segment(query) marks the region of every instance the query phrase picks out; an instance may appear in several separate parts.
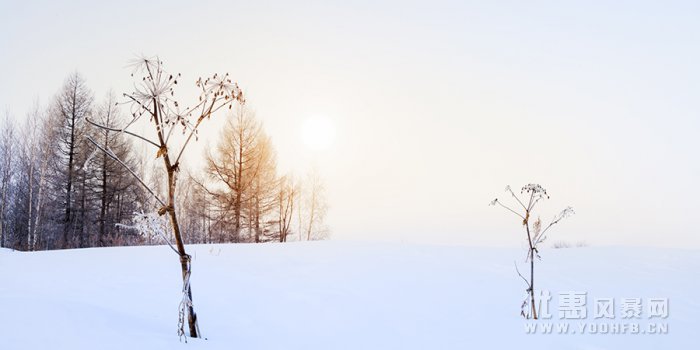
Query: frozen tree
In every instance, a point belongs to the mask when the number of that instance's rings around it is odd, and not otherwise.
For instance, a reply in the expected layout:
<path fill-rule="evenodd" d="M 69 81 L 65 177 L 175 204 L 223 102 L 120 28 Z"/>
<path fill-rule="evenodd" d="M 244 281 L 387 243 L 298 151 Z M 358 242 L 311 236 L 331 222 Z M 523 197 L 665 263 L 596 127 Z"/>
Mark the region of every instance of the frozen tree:
<path fill-rule="evenodd" d="M 271 227 L 273 223 L 269 216 L 274 212 L 276 198 L 275 193 L 277 181 L 276 168 L 276 156 L 270 138 L 262 132 L 256 145 L 257 153 L 254 176 L 250 189 L 249 201 L 246 210 L 249 221 L 249 228 L 256 243 L 271 240 L 276 233 Z"/>
<path fill-rule="evenodd" d="M 181 225 L 186 235 L 184 238 L 187 243 L 212 243 L 212 239 L 211 200 L 206 191 L 202 189 L 201 181 L 196 180 L 193 175 L 187 172 L 188 175 L 181 180 L 178 189 L 177 199 L 179 203 L 178 208 L 179 212 L 179 216 L 183 218 Z"/>
<path fill-rule="evenodd" d="M 117 243 L 126 243 L 124 237 L 119 234 L 121 230 L 116 224 L 124 221 L 129 214 L 141 209 L 139 203 L 143 202 L 143 192 L 138 183 L 124 167 L 104 152 L 99 152 L 102 154 L 92 156 L 84 167 L 88 173 L 90 196 L 96 203 L 91 205 L 96 207 L 95 214 L 98 225 L 97 236 L 94 244 L 100 246 L 113 245 Z M 102 148 L 111 150 L 117 158 L 124 162 L 131 169 L 138 167 L 138 161 L 131 142 L 127 139 L 125 134 L 111 130 L 122 117 L 120 109 L 115 105 L 116 99 L 115 95 L 110 92 L 102 103 L 96 109 L 94 115 L 95 121 L 108 128 L 98 128 L 90 134 L 93 140 L 100 143 Z"/>
<path fill-rule="evenodd" d="M 9 208 L 10 194 L 15 176 L 14 166 L 16 161 L 15 150 L 16 139 L 14 122 L 12 120 L 8 112 L 4 118 L 3 124 L 0 130 L 0 247 L 6 247 L 7 224 L 6 223 L 7 219 L 6 214 Z"/>
<path fill-rule="evenodd" d="M 37 106 L 30 114 L 26 120 L 26 124 L 24 130 L 22 149 L 23 171 L 24 178 L 26 182 L 26 243 L 27 241 L 26 250 L 33 250 L 34 233 L 36 231 L 33 229 L 34 215 L 36 215 L 35 207 L 36 197 L 36 187 L 37 167 L 40 149 L 39 144 L 39 137 L 40 113 Z"/>
<path fill-rule="evenodd" d="M 22 175 L 17 184 L 17 190 L 18 200 L 23 203 L 23 210 L 17 212 L 15 219 L 21 221 L 20 225 L 25 233 L 26 245 L 22 244 L 23 249 L 30 250 L 37 249 L 41 232 L 44 236 L 44 245 L 52 244 L 55 230 L 42 230 L 46 213 L 45 207 L 47 203 L 49 187 L 50 168 L 56 158 L 57 126 L 57 120 L 49 114 L 43 112 L 37 102 L 26 119 L 22 132 L 19 152 L 21 159 L 18 165 L 19 171 Z"/>
<path fill-rule="evenodd" d="M 279 242 L 286 242 L 291 229 L 291 225 L 294 215 L 295 208 L 294 204 L 297 200 L 298 194 L 298 185 L 292 176 L 284 176 L 278 180 L 277 197 L 277 212 L 278 216 L 277 220 L 279 237 Z"/>
<path fill-rule="evenodd" d="M 497 205 L 507 210 L 516 215 L 522 220 L 521 223 L 525 230 L 528 246 L 527 260 L 530 266 L 530 275 L 528 280 L 516 269 L 519 275 L 526 282 L 528 296 L 523 303 L 521 314 L 527 318 L 538 319 L 535 299 L 534 270 L 534 263 L 535 257 L 540 258 L 538 249 L 538 245 L 547 238 L 546 233 L 552 226 L 574 213 L 572 207 L 567 207 L 554 217 L 552 221 L 543 229 L 541 219 L 532 220 L 533 211 L 538 203 L 550 197 L 544 188 L 538 184 L 529 184 L 521 188 L 521 193 L 522 199 L 513 192 L 509 185 L 506 188 L 506 192 L 511 195 L 517 205 L 515 210 L 510 206 L 504 204 L 497 198 L 492 201 L 490 205 Z"/>
<path fill-rule="evenodd" d="M 305 183 L 301 185 L 299 200 L 299 211 L 300 241 L 302 235 L 308 240 L 318 240 L 326 238 L 329 234 L 329 230 L 325 223 L 325 219 L 328 209 L 328 204 L 326 199 L 325 186 L 321 177 L 316 169 L 312 169 L 307 175 Z"/>
<path fill-rule="evenodd" d="M 117 129 L 91 121 L 93 125 L 101 129 L 114 131 L 132 136 L 146 143 L 154 148 L 155 157 L 161 159 L 165 174 L 166 196 L 163 200 L 110 148 L 103 145 L 92 138 L 87 138 L 93 145 L 104 152 L 127 169 L 155 199 L 158 204 L 157 213 L 161 216 L 166 215 L 169 219 L 169 229 L 175 241 L 174 250 L 179 256 L 183 282 L 183 301 L 180 305 L 179 334 L 184 335 L 185 318 L 191 337 L 200 337 L 197 319 L 192 302 L 192 290 L 189 282 L 191 273 L 191 257 L 186 253 L 181 228 L 179 223 L 176 196 L 177 190 L 176 185 L 183 154 L 191 140 L 197 137 L 198 130 L 204 120 L 208 119 L 222 109 L 231 109 L 236 102 L 243 102 L 243 95 L 237 84 L 231 81 L 228 75 L 215 74 L 207 79 L 198 78 L 195 83 L 199 91 L 198 101 L 192 107 L 182 108 L 175 96 L 175 87 L 179 82 L 180 74 L 173 75 L 166 72 L 161 61 L 157 58 L 139 58 L 134 62 L 135 92 L 123 94 L 131 108 L 131 116 L 125 126 Z M 131 127 L 144 119 L 151 125 L 151 135 L 142 135 L 132 132 Z"/>
<path fill-rule="evenodd" d="M 37 142 L 40 148 L 40 156 L 38 172 L 36 215 L 31 229 L 35 245 L 38 238 L 39 229 L 44 235 L 44 240 L 43 244 L 47 248 L 55 242 L 55 230 L 47 230 L 44 225 L 49 218 L 46 212 L 51 202 L 51 198 L 57 198 L 61 195 L 52 194 L 49 180 L 52 175 L 51 168 L 55 169 L 57 157 L 57 150 L 55 147 L 59 140 L 59 133 L 62 119 L 56 114 L 51 112 L 49 111 L 41 122 L 41 140 Z M 32 245 L 32 249 L 36 248 Z"/>
<path fill-rule="evenodd" d="M 92 93 L 87 87 L 85 81 L 79 73 L 73 73 L 66 80 L 62 89 L 56 97 L 54 107 L 49 111 L 61 117 L 58 148 L 59 157 L 56 181 L 56 186 L 63 189 L 62 201 L 64 206 L 63 231 L 61 242 L 62 247 L 71 246 L 71 240 L 78 240 L 83 245 L 85 230 L 86 201 L 85 185 L 86 177 L 81 167 L 87 159 L 88 151 L 84 142 L 85 120 L 91 113 L 93 99 Z"/>
<path fill-rule="evenodd" d="M 254 113 L 245 105 L 240 105 L 233 118 L 228 118 L 221 134 L 221 138 L 215 149 L 214 155 L 208 151 L 206 171 L 214 186 L 206 186 L 207 190 L 215 199 L 218 205 L 219 219 L 224 226 L 229 228 L 232 235 L 228 241 L 238 242 L 242 240 L 241 231 L 246 226 L 250 227 L 250 216 L 246 219 L 245 214 L 250 214 L 251 203 L 254 199 L 253 194 L 259 172 L 262 168 L 262 141 L 265 137 L 260 124 L 255 117 Z"/>

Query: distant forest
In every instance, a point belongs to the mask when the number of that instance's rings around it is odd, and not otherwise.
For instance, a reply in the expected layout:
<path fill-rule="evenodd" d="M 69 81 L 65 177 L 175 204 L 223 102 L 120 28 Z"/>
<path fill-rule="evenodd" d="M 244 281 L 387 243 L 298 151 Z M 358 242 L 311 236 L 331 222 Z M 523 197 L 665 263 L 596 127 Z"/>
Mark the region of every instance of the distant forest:
<path fill-rule="evenodd" d="M 122 130 L 133 117 L 123 106 L 122 96 L 111 93 L 97 101 L 82 75 L 75 73 L 68 76 L 63 86 L 46 106 L 36 104 L 24 118 L 14 118 L 7 112 L 0 124 L 0 246 L 21 250 L 42 250 L 125 245 L 162 244 L 171 237 L 137 230 L 140 221 L 158 218 L 158 205 L 155 198 L 167 196 L 169 186 L 162 175 L 165 170 L 161 162 L 153 161 L 163 154 L 143 150 L 137 139 Z M 197 169 L 183 165 L 177 171 L 175 198 L 180 227 L 185 243 L 278 242 L 325 239 L 330 233 L 324 219 L 328 208 L 323 182 L 315 170 L 301 176 L 278 173 L 276 155 L 272 142 L 252 110 L 245 102 L 216 116 L 227 119 L 217 144 L 204 154 L 203 167 Z M 166 226 L 162 232 L 171 232 Z"/>

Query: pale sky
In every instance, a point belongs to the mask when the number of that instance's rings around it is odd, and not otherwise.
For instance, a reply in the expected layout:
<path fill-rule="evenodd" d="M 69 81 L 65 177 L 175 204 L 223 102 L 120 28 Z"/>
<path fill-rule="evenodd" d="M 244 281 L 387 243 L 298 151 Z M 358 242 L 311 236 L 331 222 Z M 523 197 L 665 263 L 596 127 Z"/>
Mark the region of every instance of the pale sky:
<path fill-rule="evenodd" d="M 281 169 L 301 171 L 314 164 L 325 177 L 331 207 L 328 219 L 334 239 L 478 245 L 517 245 L 524 241 L 516 216 L 487 205 L 496 196 L 504 198 L 504 187 L 537 182 L 547 188 L 552 197 L 539 212 L 545 221 L 569 204 L 578 212 L 552 231 L 551 241 L 586 242 L 591 245 L 630 244 L 700 247 L 700 230 L 695 218 L 699 207 L 700 149 L 700 4 L 691 2 L 593 1 L 482 1 L 428 2 L 322 1 L 308 2 L 238 1 L 204 2 L 82 1 L 0 2 L 0 8 L 0 105 L 21 120 L 37 98 L 44 104 L 56 93 L 69 73 L 79 71 L 100 100 L 111 87 L 117 94 L 132 89 L 127 62 L 137 54 L 159 55 L 169 71 L 183 73 L 182 85 L 214 72 L 229 72 L 242 87 L 276 146 Z M 313 152 L 300 140 L 303 121 L 321 117 L 331 122 L 337 132 L 330 148 Z"/>

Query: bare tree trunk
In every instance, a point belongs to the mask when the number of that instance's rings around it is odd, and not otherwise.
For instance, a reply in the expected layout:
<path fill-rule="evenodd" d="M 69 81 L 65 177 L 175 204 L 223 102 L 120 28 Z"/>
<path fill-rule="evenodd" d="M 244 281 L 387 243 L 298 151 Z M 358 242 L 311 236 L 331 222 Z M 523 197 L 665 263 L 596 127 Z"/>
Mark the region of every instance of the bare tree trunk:
<path fill-rule="evenodd" d="M 40 171 L 39 183 L 37 204 L 35 221 L 32 230 L 32 235 L 31 250 L 35 250 L 35 246 L 37 241 L 37 231 L 40 226 L 41 222 L 42 211 L 44 196 L 42 193 L 45 185 L 46 171 L 47 171 L 49 154 L 48 153 L 48 147 L 47 145 L 42 161 L 42 165 Z"/>
<path fill-rule="evenodd" d="M 280 181 L 277 202 L 278 200 L 278 218 L 280 242 L 286 242 L 294 212 L 294 204 L 296 195 L 296 190 L 294 182 L 286 177 L 283 177 Z"/>
<path fill-rule="evenodd" d="M 207 234 L 208 238 L 208 243 L 213 243 L 212 239 L 211 220 L 210 218 L 211 212 L 207 203 L 206 211 L 207 215 L 205 219 L 206 221 Z"/>
<path fill-rule="evenodd" d="M 76 107 L 77 87 L 73 87 L 73 92 L 70 131 L 70 138 L 68 148 L 68 154 L 69 158 L 68 163 L 68 169 L 66 189 L 66 198 L 65 219 L 64 217 L 65 224 L 63 236 L 63 248 L 66 248 L 68 240 L 68 234 L 72 227 L 71 212 L 71 200 L 73 180 L 73 168 L 75 148 Z"/>
<path fill-rule="evenodd" d="M 235 175 L 236 177 L 236 190 L 234 206 L 234 218 L 235 222 L 234 227 L 235 231 L 234 232 L 235 235 L 234 242 L 238 243 L 239 242 L 241 226 L 242 195 L 242 167 L 243 147 L 242 142 L 239 146 L 238 153 L 238 168 Z M 241 134 L 242 139 L 242 132 L 238 132 Z"/>
<path fill-rule="evenodd" d="M 81 185 L 80 204 L 81 202 L 80 212 L 80 217 L 79 238 L 79 248 L 84 248 L 86 245 L 86 240 L 88 240 L 86 229 L 86 213 L 87 209 L 86 204 L 87 199 L 86 198 L 86 177 L 84 173 L 80 185 Z"/>
<path fill-rule="evenodd" d="M 5 220 L 4 215 L 6 210 L 7 196 L 7 185 L 3 180 L 2 187 L 2 196 L 0 206 L 0 248 L 5 247 L 5 233 L 4 224 Z"/>
<path fill-rule="evenodd" d="M 29 192 L 28 199 L 28 206 L 27 239 L 27 251 L 31 248 L 32 244 L 31 239 L 32 241 L 32 224 L 33 202 L 33 180 L 34 166 L 33 168 L 34 157 L 33 150 L 29 160 L 30 161 L 28 181 Z"/>
<path fill-rule="evenodd" d="M 284 229 L 283 214 L 284 192 L 284 185 L 282 182 L 280 185 L 278 200 L 278 222 L 279 238 L 279 242 L 284 242 L 286 239 Z"/>
<path fill-rule="evenodd" d="M 303 189 L 300 185 L 299 191 L 299 195 L 297 199 L 298 205 L 297 214 L 298 233 L 299 241 L 302 241 L 303 223 L 303 218 L 302 213 L 303 205 L 302 201 L 303 195 Z"/>
<path fill-rule="evenodd" d="M 99 222 L 100 220 L 99 234 L 98 241 L 100 246 L 105 246 L 104 240 L 105 230 L 105 226 L 107 203 L 107 156 L 104 152 L 102 158 L 102 165 L 101 192 L 100 217 Z M 105 130 L 104 146 L 106 150 L 108 147 L 108 143 L 109 131 Z M 107 118 L 107 122 L 109 126 L 109 113 Z"/>
<path fill-rule="evenodd" d="M 256 194 L 254 200 L 255 198 L 253 218 L 254 222 L 255 239 L 255 243 L 260 243 L 260 211 L 261 211 L 259 198 L 258 194 Z"/>
<path fill-rule="evenodd" d="M 307 228 L 307 241 L 311 240 L 311 234 L 313 229 L 315 218 L 316 200 L 315 195 L 316 197 L 315 189 L 313 189 L 312 192 L 311 207 L 310 209 L 309 220 Z"/>
<path fill-rule="evenodd" d="M 0 205 L 0 248 L 5 247 L 5 235 L 4 214 L 6 210 L 7 194 L 7 190 L 6 185 L 4 182 L 2 185 L 2 198 L 0 198 L 1 202 Z"/>
<path fill-rule="evenodd" d="M 14 153 L 12 147 L 15 142 L 14 131 L 14 125 L 10 120 L 8 114 L 4 121 L 4 127 L 0 136 L 0 156 L 3 162 L 2 167 L 2 171 L 0 171 L 1 190 L 0 207 L 0 247 L 6 247 L 5 217 L 5 213 L 7 209 L 7 205 L 8 195 L 12 174 L 13 157 Z"/>

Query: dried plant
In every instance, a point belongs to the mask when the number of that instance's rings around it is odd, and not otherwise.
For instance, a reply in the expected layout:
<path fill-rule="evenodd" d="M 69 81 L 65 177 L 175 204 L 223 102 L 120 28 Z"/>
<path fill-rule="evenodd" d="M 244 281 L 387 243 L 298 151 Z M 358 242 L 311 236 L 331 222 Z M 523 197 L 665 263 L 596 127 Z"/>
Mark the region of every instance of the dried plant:
<path fill-rule="evenodd" d="M 134 91 L 123 95 L 127 101 L 123 103 L 130 106 L 131 117 L 123 128 L 115 128 L 100 124 L 88 119 L 90 124 L 103 130 L 126 134 L 139 139 L 154 147 L 155 157 L 162 159 L 167 179 L 167 198 L 163 199 L 152 189 L 110 149 L 88 137 L 88 141 L 124 167 L 140 182 L 159 204 L 156 210 L 159 216 L 167 215 L 174 240 L 173 250 L 178 254 L 182 271 L 183 285 L 183 300 L 180 305 L 178 334 L 184 337 L 184 322 L 186 317 L 191 337 L 201 337 L 192 303 L 192 290 L 189 282 L 191 271 L 191 257 L 186 253 L 178 220 L 175 200 L 177 177 L 182 156 L 192 138 L 197 138 L 198 129 L 203 121 L 222 109 L 231 109 L 234 103 L 244 104 L 243 94 L 236 83 L 232 82 L 227 74 L 215 74 L 207 79 L 198 78 L 195 83 L 199 91 L 198 101 L 192 106 L 182 109 L 175 95 L 175 87 L 182 75 L 168 73 L 163 67 L 163 63 L 157 58 L 140 57 L 132 62 L 133 71 L 130 76 L 135 77 Z M 159 226 L 162 232 L 163 226 L 156 225 L 152 215 L 139 214 L 133 219 L 140 230 L 153 230 Z M 148 119 L 155 141 L 143 135 L 132 132 L 129 128 L 144 117 Z M 181 131 L 180 142 L 175 142 L 177 131 Z"/>
<path fill-rule="evenodd" d="M 529 296 L 523 302 L 521 306 L 521 314 L 526 318 L 538 319 L 535 300 L 534 277 L 534 261 L 536 256 L 540 260 L 538 245 L 546 240 L 546 233 L 552 226 L 558 223 L 565 218 L 574 214 L 572 207 L 567 207 L 554 217 L 550 223 L 543 228 L 541 219 L 532 220 L 533 211 L 538 203 L 549 198 L 546 190 L 539 184 L 529 184 L 522 187 L 520 194 L 523 198 L 522 199 L 514 193 L 509 185 L 505 189 L 520 207 L 516 210 L 504 204 L 497 197 L 489 204 L 493 206 L 498 205 L 516 215 L 522 219 L 521 223 L 524 227 L 527 235 L 528 251 L 526 260 L 530 265 L 530 274 L 529 279 L 525 278 L 516 267 L 517 274 L 525 281 L 527 287 L 526 291 Z"/>

